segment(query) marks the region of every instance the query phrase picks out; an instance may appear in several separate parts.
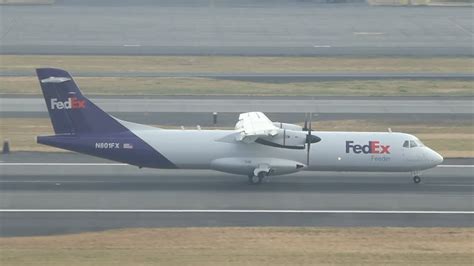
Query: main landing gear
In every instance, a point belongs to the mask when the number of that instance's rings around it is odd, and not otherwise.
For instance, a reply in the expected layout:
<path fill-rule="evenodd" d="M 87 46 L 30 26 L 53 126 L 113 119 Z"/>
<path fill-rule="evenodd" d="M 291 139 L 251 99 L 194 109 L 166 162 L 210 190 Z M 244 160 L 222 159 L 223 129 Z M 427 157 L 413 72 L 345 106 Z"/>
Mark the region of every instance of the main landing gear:
<path fill-rule="evenodd" d="M 414 172 L 412 173 L 413 175 L 413 180 L 415 184 L 419 184 L 421 181 L 421 177 L 420 177 L 418 172 Z"/>
<path fill-rule="evenodd" d="M 268 174 L 267 173 L 262 171 L 263 172 L 260 172 L 256 175 L 252 174 L 254 173 L 250 174 L 249 175 L 249 183 L 253 185 L 260 184 L 263 182 L 264 178 L 268 176 Z"/>

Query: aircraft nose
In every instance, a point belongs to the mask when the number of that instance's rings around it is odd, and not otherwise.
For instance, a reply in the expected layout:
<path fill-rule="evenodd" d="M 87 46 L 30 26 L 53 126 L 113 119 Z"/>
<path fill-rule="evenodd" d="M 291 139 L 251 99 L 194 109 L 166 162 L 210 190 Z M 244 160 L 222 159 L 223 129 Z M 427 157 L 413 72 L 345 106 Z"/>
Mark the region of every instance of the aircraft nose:
<path fill-rule="evenodd" d="M 433 150 L 429 149 L 429 155 L 428 157 L 431 162 L 435 165 L 437 165 L 441 164 L 444 160 L 444 159 L 440 154 Z"/>
<path fill-rule="evenodd" d="M 435 161 L 438 166 L 440 164 L 443 163 L 444 159 L 439 153 L 435 152 L 436 156 L 436 157 Z"/>

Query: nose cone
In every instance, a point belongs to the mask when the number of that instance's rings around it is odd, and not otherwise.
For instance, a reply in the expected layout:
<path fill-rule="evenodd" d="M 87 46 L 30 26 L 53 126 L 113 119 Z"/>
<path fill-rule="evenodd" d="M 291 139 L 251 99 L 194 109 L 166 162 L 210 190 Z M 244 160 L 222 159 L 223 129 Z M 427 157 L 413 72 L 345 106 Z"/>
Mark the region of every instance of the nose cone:
<path fill-rule="evenodd" d="M 429 149 L 428 152 L 428 157 L 427 155 L 428 160 L 430 160 L 433 165 L 436 166 L 442 163 L 444 159 L 440 154 L 433 150 Z"/>
<path fill-rule="evenodd" d="M 442 163 L 443 163 L 444 159 L 439 153 L 435 152 L 436 156 L 435 163 L 438 165 Z"/>

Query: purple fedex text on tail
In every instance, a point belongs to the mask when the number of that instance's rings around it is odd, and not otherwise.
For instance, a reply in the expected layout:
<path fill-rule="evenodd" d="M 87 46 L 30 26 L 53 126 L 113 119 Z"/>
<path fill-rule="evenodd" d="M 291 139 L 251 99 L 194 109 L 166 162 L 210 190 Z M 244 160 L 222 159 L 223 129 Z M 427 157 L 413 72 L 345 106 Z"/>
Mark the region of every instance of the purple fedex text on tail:
<path fill-rule="evenodd" d="M 81 92 L 69 73 L 61 69 L 47 68 L 37 69 L 37 74 L 56 136 L 41 136 L 37 138 L 38 143 L 87 154 L 108 159 L 127 163 L 143 167 L 166 168 L 177 168 L 174 164 L 123 125 L 117 120 L 102 110 L 86 98 Z"/>

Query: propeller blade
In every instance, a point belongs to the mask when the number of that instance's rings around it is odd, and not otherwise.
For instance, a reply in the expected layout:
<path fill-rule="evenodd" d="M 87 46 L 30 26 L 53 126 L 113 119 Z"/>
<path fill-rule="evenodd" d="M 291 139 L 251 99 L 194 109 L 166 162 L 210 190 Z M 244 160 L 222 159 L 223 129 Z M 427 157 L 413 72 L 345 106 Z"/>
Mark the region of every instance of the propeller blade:
<path fill-rule="evenodd" d="M 312 127 L 312 113 L 310 113 L 309 116 L 309 127 L 308 132 L 309 130 L 309 135 L 311 135 Z"/>
<path fill-rule="evenodd" d="M 305 113 L 305 119 L 304 124 L 303 131 L 307 131 L 308 129 L 308 113 Z"/>
<path fill-rule="evenodd" d="M 312 129 L 312 113 L 310 113 L 309 122 L 308 134 L 306 139 L 307 145 L 307 166 L 309 166 L 310 156 L 310 149 L 312 141 L 312 137 L 311 133 Z"/>
<path fill-rule="evenodd" d="M 310 138 L 307 138 L 308 139 L 307 144 L 307 166 L 309 166 L 310 154 L 310 149 L 311 143 Z M 309 135 L 307 136 L 309 137 Z"/>
<path fill-rule="evenodd" d="M 312 113 L 310 113 L 310 117 L 307 131 L 308 131 L 306 138 L 307 150 L 307 166 L 309 166 L 310 156 L 311 143 L 316 143 L 321 141 L 321 138 L 317 136 L 312 135 Z"/>

